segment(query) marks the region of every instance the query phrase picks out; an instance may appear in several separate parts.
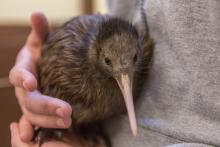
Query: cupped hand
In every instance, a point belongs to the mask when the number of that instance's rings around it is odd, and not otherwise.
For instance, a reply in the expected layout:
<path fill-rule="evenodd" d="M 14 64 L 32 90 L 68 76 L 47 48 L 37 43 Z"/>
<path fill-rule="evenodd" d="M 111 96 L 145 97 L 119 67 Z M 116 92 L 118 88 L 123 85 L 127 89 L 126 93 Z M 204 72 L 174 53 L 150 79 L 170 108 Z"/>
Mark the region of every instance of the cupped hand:
<path fill-rule="evenodd" d="M 10 81 L 15 87 L 15 93 L 18 100 L 23 113 L 19 125 L 20 131 L 20 136 L 23 141 L 30 141 L 33 136 L 33 127 L 37 126 L 49 128 L 68 128 L 71 124 L 71 115 L 72 111 L 71 106 L 67 103 L 59 99 L 44 95 L 40 93 L 37 89 L 36 71 L 37 61 L 41 58 L 41 54 L 43 49 L 43 44 L 46 39 L 49 32 L 49 27 L 47 19 L 43 14 L 38 12 L 33 14 L 31 18 L 31 22 L 32 30 L 28 37 L 26 42 L 24 46 L 18 54 L 15 65 L 11 70 L 9 76 Z"/>

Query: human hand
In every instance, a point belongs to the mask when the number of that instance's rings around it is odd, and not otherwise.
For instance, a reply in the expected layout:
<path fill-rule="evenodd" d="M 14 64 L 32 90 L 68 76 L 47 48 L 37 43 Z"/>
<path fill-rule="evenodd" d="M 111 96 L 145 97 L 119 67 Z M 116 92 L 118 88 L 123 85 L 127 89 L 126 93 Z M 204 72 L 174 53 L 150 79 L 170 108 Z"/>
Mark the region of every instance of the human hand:
<path fill-rule="evenodd" d="M 71 115 L 72 111 L 71 106 L 67 103 L 59 99 L 50 97 L 51 96 L 42 95 L 37 89 L 36 70 L 36 66 L 39 59 L 40 59 L 43 47 L 42 47 L 45 40 L 49 32 L 49 28 L 48 24 L 47 19 L 42 13 L 34 13 L 31 18 L 32 31 L 29 35 L 25 44 L 18 54 L 15 66 L 11 70 L 9 76 L 10 81 L 15 87 L 15 93 L 18 100 L 23 113 L 22 117 L 19 124 L 20 131 L 19 131 L 21 139 L 24 141 L 30 141 L 33 137 L 33 127 L 37 126 L 49 128 L 68 128 L 71 124 Z"/>
<path fill-rule="evenodd" d="M 21 128 L 19 128 L 19 124 L 17 123 L 11 123 L 10 127 L 11 133 L 11 143 L 12 147 L 38 147 L 38 144 L 35 143 L 30 141 L 28 142 L 26 142 L 22 141 L 19 135 L 21 130 Z M 59 141 L 52 140 L 47 142 L 46 142 L 41 146 L 44 147 L 73 147 L 75 146 Z"/>

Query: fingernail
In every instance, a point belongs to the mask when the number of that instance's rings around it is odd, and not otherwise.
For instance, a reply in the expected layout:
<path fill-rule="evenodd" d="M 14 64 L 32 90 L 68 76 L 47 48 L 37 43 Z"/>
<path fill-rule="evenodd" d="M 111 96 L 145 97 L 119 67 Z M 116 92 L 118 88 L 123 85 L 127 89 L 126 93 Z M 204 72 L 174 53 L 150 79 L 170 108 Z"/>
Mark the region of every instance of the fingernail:
<path fill-rule="evenodd" d="M 65 128 L 66 126 L 63 120 L 62 119 L 58 119 L 56 123 L 59 127 Z"/>
<path fill-rule="evenodd" d="M 64 118 L 65 116 L 61 108 L 57 108 L 59 109 L 56 109 L 56 114 L 61 117 Z"/>

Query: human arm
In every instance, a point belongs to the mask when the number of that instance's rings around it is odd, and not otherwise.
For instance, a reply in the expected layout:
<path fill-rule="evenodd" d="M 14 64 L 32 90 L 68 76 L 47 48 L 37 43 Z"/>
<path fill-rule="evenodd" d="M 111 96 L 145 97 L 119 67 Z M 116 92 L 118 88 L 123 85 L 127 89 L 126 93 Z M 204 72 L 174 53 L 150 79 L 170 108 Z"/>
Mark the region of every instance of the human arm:
<path fill-rule="evenodd" d="M 46 127 L 53 128 L 68 128 L 71 124 L 71 118 L 70 118 L 72 110 L 69 104 L 56 98 L 48 97 L 50 96 L 42 95 L 37 89 L 36 66 L 39 59 L 40 59 L 44 41 L 45 41 L 49 32 L 49 26 L 46 17 L 41 13 L 34 13 L 31 18 L 32 31 L 28 37 L 26 42 L 24 46 L 18 54 L 15 65 L 10 72 L 9 77 L 11 82 L 15 87 L 15 93 L 23 113 L 22 117 L 19 124 L 20 131 L 19 135 L 23 141 L 30 141 L 33 137 L 33 130 L 34 126 Z"/>

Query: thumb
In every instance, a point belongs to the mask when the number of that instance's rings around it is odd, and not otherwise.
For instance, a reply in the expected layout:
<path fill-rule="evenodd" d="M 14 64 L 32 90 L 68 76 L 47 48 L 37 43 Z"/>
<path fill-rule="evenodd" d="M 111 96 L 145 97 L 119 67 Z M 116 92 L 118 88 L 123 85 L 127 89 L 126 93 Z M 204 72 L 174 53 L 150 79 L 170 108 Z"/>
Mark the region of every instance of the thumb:
<path fill-rule="evenodd" d="M 31 45 L 32 47 L 35 46 L 41 46 L 47 37 L 50 29 L 49 30 L 49 25 L 46 17 L 43 13 L 39 12 L 36 12 L 32 14 L 31 19 L 31 24 L 32 30 L 29 36 L 27 41 L 27 45 Z"/>

